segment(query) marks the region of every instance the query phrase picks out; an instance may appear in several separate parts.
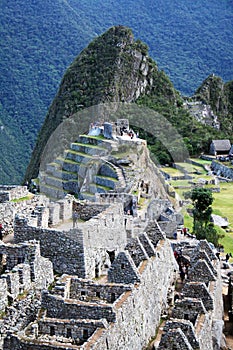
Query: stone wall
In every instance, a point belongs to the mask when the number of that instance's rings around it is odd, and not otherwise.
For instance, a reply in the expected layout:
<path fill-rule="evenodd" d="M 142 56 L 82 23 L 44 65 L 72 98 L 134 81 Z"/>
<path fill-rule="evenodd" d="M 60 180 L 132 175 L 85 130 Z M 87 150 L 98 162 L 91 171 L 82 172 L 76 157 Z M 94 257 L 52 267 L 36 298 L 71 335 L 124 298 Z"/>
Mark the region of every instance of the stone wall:
<path fill-rule="evenodd" d="M 69 338 L 72 338 L 77 345 L 82 344 L 82 342 L 86 341 L 85 337 L 91 337 L 94 332 L 95 332 L 97 328 L 106 328 L 106 320 L 93 320 L 89 321 L 85 320 L 74 320 L 76 319 L 68 320 L 48 319 L 44 319 L 39 321 L 38 324 L 38 334 L 41 334 L 51 336 L 51 330 L 54 329 L 56 337 L 60 337 L 67 338 L 67 343 Z"/>
<path fill-rule="evenodd" d="M 89 280 L 84 280 L 72 277 L 70 283 L 69 298 L 73 299 L 88 300 L 100 300 L 104 301 L 108 303 L 113 303 L 117 299 L 124 293 L 127 291 L 131 291 L 132 288 L 130 286 L 121 284 L 115 285 L 117 284 L 105 284 L 95 283 Z"/>
<path fill-rule="evenodd" d="M 47 342 L 45 341 L 38 343 L 38 341 L 32 339 L 28 342 L 21 340 L 15 336 L 9 333 L 9 334 L 4 340 L 4 350 L 13 350 L 11 349 L 18 350 L 58 350 L 60 345 L 58 342 L 54 341 Z M 76 346 L 70 345 L 66 345 L 64 350 L 69 350 L 80 349 Z"/>
<path fill-rule="evenodd" d="M 81 202 L 76 202 L 75 201 L 74 206 L 78 212 L 79 216 L 80 219 L 85 221 L 89 220 L 95 216 L 97 216 L 102 212 L 109 206 L 108 204 L 94 203 L 91 204 L 87 202 L 79 201 Z"/>
<path fill-rule="evenodd" d="M 7 306 L 8 302 L 7 293 L 7 283 L 6 278 L 2 278 L 2 276 L 1 275 L 0 282 L 0 312 L 4 311 L 6 306 Z"/>
<path fill-rule="evenodd" d="M 230 179 L 232 182 L 233 180 L 233 168 L 228 167 L 225 165 L 213 160 L 211 164 L 211 169 L 219 176 L 221 176 Z"/>
<path fill-rule="evenodd" d="M 114 308 L 116 315 L 116 321 L 113 327 L 111 326 L 100 334 L 96 332 L 95 337 L 95 342 L 91 339 L 83 345 L 85 349 L 91 348 L 105 350 L 109 349 L 113 350 L 124 349 L 142 349 L 147 343 L 151 337 L 155 334 L 156 328 L 159 324 L 161 314 L 166 310 L 168 290 L 174 281 L 174 270 L 176 267 L 173 254 L 168 241 L 160 241 L 156 251 L 156 256 L 143 263 L 140 268 L 140 283 L 136 285 L 132 292 L 114 304 Z"/>
<path fill-rule="evenodd" d="M 121 250 L 123 250 L 127 242 L 127 233 L 125 229 L 123 210 L 122 204 L 115 204 L 110 207 L 107 206 L 106 210 L 90 220 L 79 229 L 75 228 L 68 231 L 60 231 L 52 229 L 46 229 L 38 226 L 38 222 L 33 226 L 29 225 L 33 222 L 22 216 L 17 215 L 15 218 L 15 242 L 22 242 L 26 240 L 35 239 L 41 241 L 41 249 L 42 255 L 50 259 L 54 266 L 55 271 L 62 273 L 76 274 L 80 277 L 85 277 L 92 278 L 97 277 L 106 272 L 110 265 L 109 253 L 117 254 Z"/>
<path fill-rule="evenodd" d="M 32 283 L 34 282 L 34 287 L 40 290 L 47 287 L 53 280 L 53 270 L 52 263 L 47 259 L 41 257 L 39 243 L 34 241 L 32 242 L 26 242 L 16 245 L 6 244 L 2 243 L 0 246 L 1 266 L 5 271 L 0 278 L 0 295 L 2 296 L 0 306 L 0 311 L 4 311 L 9 301 L 11 302 L 17 298 L 21 294 L 27 291 L 32 287 Z"/>
<path fill-rule="evenodd" d="M 62 231 L 46 229 L 36 227 L 28 226 L 28 220 L 23 217 L 16 216 L 15 221 L 15 234 L 14 238 L 16 243 L 34 239 L 40 242 L 41 254 L 52 262 L 55 271 L 62 274 L 62 273 L 75 274 L 81 277 L 85 277 L 84 249 L 83 244 L 83 235 L 80 229 L 72 229 L 68 231 Z"/>
<path fill-rule="evenodd" d="M 124 249 L 127 242 L 127 234 L 124 222 L 123 207 L 122 203 L 116 203 L 110 206 L 96 217 L 88 221 L 82 229 L 83 235 L 84 254 L 86 273 L 86 278 L 94 278 L 106 273 L 111 264 L 109 253 L 115 255 Z"/>
<path fill-rule="evenodd" d="M 14 186 L 0 185 L 0 203 L 1 203 L 12 200 L 13 199 L 18 199 L 24 197 L 26 197 L 29 193 L 27 187 L 28 186 Z"/>
<path fill-rule="evenodd" d="M 178 300 L 176 300 L 172 313 L 172 317 L 176 318 L 181 322 L 188 319 L 193 325 L 195 333 L 195 337 L 199 345 L 197 349 L 205 350 L 220 349 L 220 345 L 222 338 L 223 324 L 222 320 L 223 316 L 222 286 L 220 264 L 206 240 L 193 242 L 189 247 L 186 242 L 181 242 L 173 246 L 175 250 L 182 251 L 182 256 L 191 257 L 187 260 L 191 265 L 188 270 L 188 281 L 185 280 Z M 181 333 L 175 335 L 174 331 L 173 318 L 171 321 L 167 322 L 158 348 L 160 350 L 172 350 L 174 343 L 174 337 L 178 337 L 179 348 L 195 349 L 192 345 L 192 339 L 182 325 L 180 325 Z"/>
<path fill-rule="evenodd" d="M 42 205 L 47 206 L 49 202 L 49 200 L 44 196 L 39 195 L 41 196 L 33 196 L 32 198 L 25 200 L 17 202 L 9 201 L 2 203 L 0 203 L 0 223 L 2 223 L 5 234 L 6 235 L 9 233 L 13 233 L 14 225 L 14 218 L 17 212 L 18 213 L 24 213 L 24 215 L 30 216 L 32 211 L 34 210 L 37 205 L 41 206 Z M 37 221 L 37 216 L 36 218 L 36 223 Z"/>
<path fill-rule="evenodd" d="M 44 291 L 42 295 L 42 300 L 41 307 L 46 309 L 46 317 L 50 318 L 67 319 L 90 319 L 94 320 L 105 319 L 109 322 L 115 322 L 116 319 L 115 314 L 113 307 L 109 304 L 93 304 L 86 302 L 77 302 L 73 300 L 68 299 L 64 300 L 63 298 L 51 295 L 48 291 Z"/>

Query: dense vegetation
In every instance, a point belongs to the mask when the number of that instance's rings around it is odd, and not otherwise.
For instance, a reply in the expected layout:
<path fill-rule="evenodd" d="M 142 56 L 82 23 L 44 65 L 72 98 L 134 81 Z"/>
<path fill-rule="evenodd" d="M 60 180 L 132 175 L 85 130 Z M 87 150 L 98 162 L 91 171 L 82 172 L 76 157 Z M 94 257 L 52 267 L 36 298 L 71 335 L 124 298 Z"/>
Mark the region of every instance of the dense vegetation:
<path fill-rule="evenodd" d="M 167 0 L 141 0 L 136 2 L 132 0 L 124 1 L 99 0 L 37 1 L 16 0 L 12 2 L 2 0 L 0 7 L 0 17 L 1 43 L 0 47 L 1 63 L 0 98 L 0 125 L 5 126 L 1 132 L 0 183 L 13 183 L 21 180 L 38 132 L 64 72 L 74 58 L 88 43 L 92 39 L 111 26 L 119 23 L 131 27 L 135 35 L 147 43 L 150 48 L 150 54 L 171 78 L 177 89 L 186 94 L 193 93 L 207 75 L 213 72 L 222 77 L 225 81 L 232 79 L 232 55 L 233 49 L 232 26 L 232 2 L 227 0 L 220 2 L 216 0 L 210 2 L 182 0 L 171 1 Z"/>
<path fill-rule="evenodd" d="M 206 239 L 211 242 L 216 246 L 218 245 L 218 235 L 213 223 L 209 222 L 211 221 L 212 208 L 211 206 L 213 202 L 213 196 L 211 191 L 205 188 L 196 187 L 191 192 L 191 198 L 193 205 L 193 233 L 196 235 L 197 239 Z"/>

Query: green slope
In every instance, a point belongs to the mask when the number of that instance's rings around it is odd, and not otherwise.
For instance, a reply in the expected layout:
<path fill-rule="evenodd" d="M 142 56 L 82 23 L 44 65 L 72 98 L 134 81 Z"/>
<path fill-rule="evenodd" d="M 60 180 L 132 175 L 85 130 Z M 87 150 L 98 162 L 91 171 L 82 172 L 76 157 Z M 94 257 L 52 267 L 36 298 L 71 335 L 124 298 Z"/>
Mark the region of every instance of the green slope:
<path fill-rule="evenodd" d="M 134 0 L 122 1 L 99 0 L 35 1 L 18 0 L 10 1 L 2 0 L 0 4 L 0 29 L 1 33 L 0 46 L 1 67 L 0 92 L 0 102 L 2 106 L 1 120 L 4 127 L 10 126 L 13 120 L 13 130 L 9 133 L 22 136 L 20 141 L 12 139 L 15 155 L 15 162 L 12 167 L 11 176 L 3 179 L 0 173 L 0 182 L 9 182 L 14 183 L 20 181 L 34 145 L 36 136 L 42 124 L 49 106 L 54 97 L 63 74 L 75 57 L 95 36 L 100 34 L 110 27 L 119 23 L 131 27 L 136 37 L 141 39 L 149 45 L 151 56 L 156 60 L 160 69 L 164 69 L 174 83 L 176 88 L 186 94 L 193 93 L 205 77 L 213 72 L 227 81 L 233 78 L 232 65 L 233 46 L 232 27 L 232 14 L 233 6 L 231 1 L 212 1 L 168 0 L 142 0 L 135 2 Z M 11 161 L 12 153 L 9 146 L 5 148 L 3 164 Z M 4 168 L 4 174 L 8 170 Z"/>

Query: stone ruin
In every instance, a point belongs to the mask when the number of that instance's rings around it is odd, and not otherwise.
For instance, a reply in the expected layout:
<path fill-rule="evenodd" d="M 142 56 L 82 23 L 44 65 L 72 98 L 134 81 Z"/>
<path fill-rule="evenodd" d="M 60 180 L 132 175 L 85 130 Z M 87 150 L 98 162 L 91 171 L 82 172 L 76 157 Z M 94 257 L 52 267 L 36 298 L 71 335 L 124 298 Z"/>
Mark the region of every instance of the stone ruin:
<path fill-rule="evenodd" d="M 110 235 L 108 243 L 107 237 L 113 217 L 117 221 L 124 217 L 120 204 L 113 204 L 98 216 L 100 221 L 98 225 L 105 240 L 100 241 L 100 236 L 96 238 L 96 243 L 91 246 L 88 240 L 88 229 L 93 238 L 93 228 L 96 224 L 88 222 L 79 230 L 83 231 L 82 242 L 75 246 L 76 256 L 71 254 L 77 265 L 80 258 L 84 265 L 84 269 L 78 268 L 73 275 L 69 269 L 73 262 L 63 262 L 64 270 L 62 276 L 54 281 L 49 289 L 43 291 L 38 316 L 18 333 L 7 333 L 3 343 L 3 349 L 62 349 L 65 345 L 66 349 L 84 348 L 103 349 L 133 348 L 143 347 L 155 331 L 155 326 L 159 324 L 160 317 L 165 311 L 168 306 L 168 296 L 175 282 L 175 272 L 177 265 L 170 244 L 156 222 L 146 223 L 140 236 L 128 240 L 123 219 L 122 226 L 118 221 L 114 232 Z M 56 265 L 56 259 L 69 259 L 59 256 L 58 245 L 54 244 L 57 258 L 44 248 L 49 245 L 50 249 L 58 237 L 53 237 L 50 242 L 46 241 L 46 236 L 54 236 L 54 231 L 50 229 L 37 228 L 42 236 L 41 243 L 41 250 L 46 258 L 50 253 L 50 258 Z M 24 241 L 27 235 L 32 235 L 26 223 L 16 218 L 15 226 L 16 240 Z M 100 261 L 103 257 L 103 248 L 109 257 L 108 267 L 103 270 L 97 272 L 97 266 L 89 261 Z M 74 237 L 67 231 L 66 242 L 63 235 L 63 249 L 65 257 L 65 247 L 74 243 Z M 102 219 L 107 217 L 111 213 L 106 225 Z M 99 269 L 103 268 L 101 261 L 98 265 Z M 74 230 L 76 235 L 80 235 L 78 230 Z M 119 240 L 125 244 L 119 246 Z M 114 225 L 110 228 L 114 231 Z M 68 269 L 68 274 L 64 272 Z"/>
<path fill-rule="evenodd" d="M 180 293 L 173 306 L 171 317 L 164 325 L 160 342 L 157 348 L 158 350 L 181 349 L 221 349 L 224 343 L 224 336 L 222 335 L 223 323 L 223 311 L 222 286 L 220 264 L 215 255 L 208 244 L 207 240 L 203 240 L 194 245 L 184 244 L 183 249 L 182 244 L 178 244 L 173 248 L 180 251 L 182 249 L 182 255 L 185 255 L 190 264 L 187 278 Z"/>
<path fill-rule="evenodd" d="M 162 317 L 173 307 L 172 316 L 165 325 L 158 349 L 174 349 L 174 342 L 184 349 L 214 349 L 214 345 L 218 340 L 213 330 L 216 323 L 222 320 L 221 283 L 219 263 L 207 242 L 191 240 L 178 247 L 174 242 L 171 244 L 155 219 L 143 219 L 138 229 L 127 232 L 123 204 L 118 202 L 95 204 L 96 215 L 85 222 L 79 223 L 76 228 L 69 227 L 63 230 L 53 226 L 59 220 L 63 222 L 61 213 L 65 211 L 71 217 L 72 207 L 69 196 L 63 203 L 56 203 L 55 216 L 49 215 L 49 208 L 43 206 L 33 213 L 38 219 L 16 215 L 15 220 L 15 244 L 1 244 L 2 265 L 5 270 L 2 276 L 1 295 L 7 295 L 1 305 L 2 311 L 9 309 L 9 303 L 16 303 L 18 295 L 29 292 L 33 286 L 41 293 L 41 297 L 33 313 L 21 327 L 6 327 L 2 336 L 2 350 L 16 349 L 91 349 L 142 349 L 154 335 Z M 173 249 L 182 249 L 184 255 L 190 263 L 189 276 L 178 299 L 175 300 L 175 286 L 178 270 L 178 265 L 174 257 Z M 53 268 L 60 276 L 53 279 Z M 84 204 L 77 204 L 84 211 Z M 86 203 L 87 208 L 93 206 Z"/>
<path fill-rule="evenodd" d="M 2 203 L 13 200 L 21 198 L 28 195 L 29 193 L 27 187 L 28 186 L 19 186 L 13 185 L 9 186 L 5 185 L 0 185 L 0 203 Z"/>
<path fill-rule="evenodd" d="M 158 184 L 151 184 L 149 191 L 143 194 L 147 204 L 135 213 L 130 211 L 135 196 L 131 191 L 140 180 L 137 173 L 133 173 L 128 192 L 121 191 L 95 192 L 95 201 L 77 200 L 70 194 L 54 202 L 42 195 L 36 195 L 25 206 L 14 208 L 14 238 L 13 243 L 0 242 L 1 265 L 0 286 L 1 299 L 0 304 L 0 350 L 22 350 L 94 349 L 98 350 L 143 349 L 155 335 L 162 318 L 168 319 L 163 328 L 161 338 L 155 340 L 154 349 L 190 349 L 211 350 L 220 349 L 220 341 L 222 337 L 222 320 L 223 312 L 220 267 L 215 255 L 206 241 L 199 241 L 187 237 L 187 241 L 179 243 L 171 239 L 171 229 L 177 229 L 177 216 L 167 199 L 162 199 L 158 191 Z M 178 296 L 175 289 L 180 266 L 174 256 L 174 250 L 182 251 L 182 259 L 189 264 L 189 272 L 181 292 Z M 72 214 L 74 209 L 78 211 L 79 219 L 76 226 L 72 221 Z"/>

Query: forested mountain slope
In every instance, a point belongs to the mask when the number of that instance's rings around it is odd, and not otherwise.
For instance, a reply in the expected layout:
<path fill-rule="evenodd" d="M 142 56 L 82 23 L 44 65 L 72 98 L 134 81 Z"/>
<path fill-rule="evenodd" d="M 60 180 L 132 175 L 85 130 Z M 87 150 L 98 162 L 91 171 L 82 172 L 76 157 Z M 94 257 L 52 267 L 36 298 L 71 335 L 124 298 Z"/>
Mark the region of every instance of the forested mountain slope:
<path fill-rule="evenodd" d="M 2 0 L 0 6 L 0 29 L 1 33 L 0 46 L 1 67 L 0 92 L 0 121 L 1 131 L 0 145 L 1 149 L 0 166 L 0 183 L 11 183 L 20 182 L 22 178 L 39 130 L 45 117 L 47 109 L 54 97 L 62 76 L 66 69 L 76 56 L 95 36 L 100 34 L 113 25 L 118 24 L 126 25 L 132 28 L 136 38 L 140 38 L 148 44 L 151 56 L 156 60 L 160 69 L 164 69 L 174 83 L 176 88 L 186 94 L 193 93 L 207 75 L 213 72 L 221 77 L 226 81 L 233 78 L 232 65 L 233 40 L 232 33 L 232 1 L 201 1 L 173 0 L 141 0 L 136 2 L 132 0 L 124 1 L 99 0 L 35 1 L 18 0 L 10 1 Z"/>
<path fill-rule="evenodd" d="M 37 176 L 43 151 L 50 136 L 61 123 L 83 109 L 103 103 L 116 102 L 136 103 L 143 106 L 151 108 L 167 118 L 186 140 L 187 145 L 191 154 L 203 151 L 212 137 L 218 132 L 199 123 L 183 108 L 183 101 L 180 95 L 164 72 L 158 69 L 157 64 L 149 57 L 147 46 L 139 40 L 135 40 L 132 32 L 129 28 L 122 26 L 115 26 L 91 42 L 77 57 L 67 70 L 62 80 L 57 94 L 49 110 L 37 140 L 25 178 L 28 181 Z M 143 135 L 153 147 L 152 151 L 158 156 L 163 146 L 149 135 Z M 170 144 L 170 148 L 177 146 L 175 141 L 174 145 Z M 182 153 L 178 148 L 174 153 Z M 189 129 L 192 124 L 192 130 Z"/>

